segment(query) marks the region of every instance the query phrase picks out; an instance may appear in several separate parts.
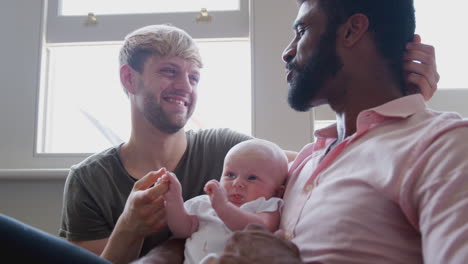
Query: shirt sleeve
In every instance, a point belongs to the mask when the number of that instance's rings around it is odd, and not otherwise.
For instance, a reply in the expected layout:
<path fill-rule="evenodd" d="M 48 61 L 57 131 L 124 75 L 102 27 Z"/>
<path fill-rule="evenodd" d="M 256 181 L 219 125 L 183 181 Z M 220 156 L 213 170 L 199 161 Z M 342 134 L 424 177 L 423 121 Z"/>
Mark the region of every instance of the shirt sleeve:
<path fill-rule="evenodd" d="M 468 127 L 453 130 L 437 138 L 422 154 L 414 166 L 413 171 L 420 172 L 412 176 L 415 180 L 415 187 L 411 192 L 416 219 L 415 223 L 419 226 L 422 242 L 422 250 L 425 263 L 464 263 L 468 258 L 468 244 L 466 240 L 468 236 L 468 141 L 466 137 L 468 133 Z"/>
<path fill-rule="evenodd" d="M 65 184 L 64 193 L 62 213 L 61 227 L 58 235 L 72 241 L 94 240 L 109 237 L 112 231 L 111 229 L 102 216 L 101 211 L 88 191 L 80 180 L 82 171 L 72 168 L 68 176 Z"/>

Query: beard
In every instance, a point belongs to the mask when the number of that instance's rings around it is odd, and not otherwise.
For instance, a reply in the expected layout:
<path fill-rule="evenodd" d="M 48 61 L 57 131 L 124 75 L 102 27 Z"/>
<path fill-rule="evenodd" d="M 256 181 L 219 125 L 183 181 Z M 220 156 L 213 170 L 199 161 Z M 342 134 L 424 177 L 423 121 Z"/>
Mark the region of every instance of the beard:
<path fill-rule="evenodd" d="M 288 94 L 288 103 L 294 110 L 303 112 L 307 111 L 312 107 L 319 105 L 310 102 L 315 99 L 323 87 L 326 81 L 329 80 L 335 76 L 343 66 L 341 58 L 337 55 L 336 48 L 336 30 L 327 30 L 320 38 L 317 50 L 307 60 L 304 66 L 300 67 L 295 59 L 290 62 L 286 65 L 286 69 L 293 71 L 294 75 L 289 84 L 290 88 Z"/>
<path fill-rule="evenodd" d="M 170 117 L 164 110 L 151 93 L 145 93 L 144 96 L 144 100 L 143 104 L 144 106 L 143 110 L 143 114 L 146 120 L 150 122 L 153 126 L 157 128 L 164 133 L 173 134 L 177 132 L 184 127 L 188 120 L 191 116 L 193 112 L 193 104 L 186 114 L 182 116 L 181 114 L 172 119 Z"/>

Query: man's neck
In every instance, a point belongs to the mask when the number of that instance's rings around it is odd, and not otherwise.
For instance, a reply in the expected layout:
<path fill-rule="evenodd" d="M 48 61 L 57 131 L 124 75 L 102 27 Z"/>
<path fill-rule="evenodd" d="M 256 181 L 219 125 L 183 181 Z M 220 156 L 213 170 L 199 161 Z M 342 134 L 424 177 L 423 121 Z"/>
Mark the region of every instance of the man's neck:
<path fill-rule="evenodd" d="M 129 141 L 122 145 L 120 152 L 120 156 L 125 168 L 132 177 L 139 179 L 148 173 L 148 172 L 158 170 L 163 167 L 170 171 L 174 170 L 182 157 L 187 147 L 187 140 L 186 135 L 183 129 L 173 134 L 164 133 L 156 129 L 149 131 L 133 131 Z"/>
<path fill-rule="evenodd" d="M 330 105 L 332 109 L 336 112 L 337 122 L 338 143 L 344 141 L 344 139 L 354 134 L 357 129 L 357 118 L 360 113 L 365 110 L 379 106 L 388 102 L 402 97 L 401 88 L 397 81 L 391 77 L 391 75 L 382 68 L 381 74 L 368 74 L 372 71 L 363 71 L 363 74 L 359 75 L 354 74 L 352 78 L 346 78 L 346 81 L 341 83 L 346 87 L 343 93 L 345 96 L 336 102 L 331 102 Z M 374 69 L 372 72 L 380 72 Z"/>

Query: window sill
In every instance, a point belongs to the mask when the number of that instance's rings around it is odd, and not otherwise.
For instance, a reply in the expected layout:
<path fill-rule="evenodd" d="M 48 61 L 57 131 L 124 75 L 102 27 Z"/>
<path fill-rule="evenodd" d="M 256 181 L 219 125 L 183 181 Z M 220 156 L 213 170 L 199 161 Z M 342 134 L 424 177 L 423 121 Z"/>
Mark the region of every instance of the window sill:
<path fill-rule="evenodd" d="M 49 180 L 62 180 L 66 179 L 67 175 L 68 175 L 69 169 L 0 169 L 0 180 L 40 180 L 44 179 Z"/>

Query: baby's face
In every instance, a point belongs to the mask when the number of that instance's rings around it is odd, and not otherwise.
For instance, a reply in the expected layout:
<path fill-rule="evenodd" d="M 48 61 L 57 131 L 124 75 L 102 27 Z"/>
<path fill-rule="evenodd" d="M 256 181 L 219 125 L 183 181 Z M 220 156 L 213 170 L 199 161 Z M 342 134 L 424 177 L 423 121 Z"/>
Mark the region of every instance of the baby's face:
<path fill-rule="evenodd" d="M 227 157 L 224 165 L 223 174 L 220 181 L 221 185 L 227 193 L 228 199 L 230 202 L 238 206 L 257 199 L 261 197 L 268 199 L 276 195 L 278 189 L 282 184 L 284 180 L 284 175 L 279 174 L 276 167 L 272 163 L 270 159 L 263 158 L 253 155 L 232 155 Z"/>

